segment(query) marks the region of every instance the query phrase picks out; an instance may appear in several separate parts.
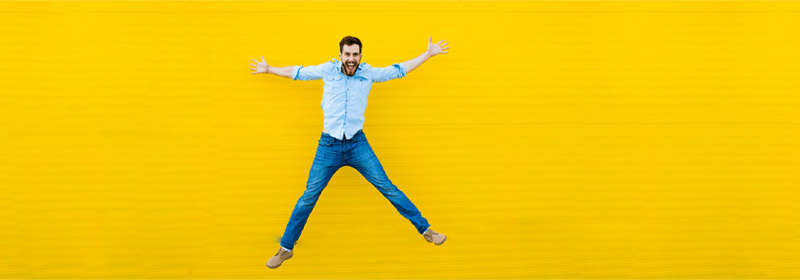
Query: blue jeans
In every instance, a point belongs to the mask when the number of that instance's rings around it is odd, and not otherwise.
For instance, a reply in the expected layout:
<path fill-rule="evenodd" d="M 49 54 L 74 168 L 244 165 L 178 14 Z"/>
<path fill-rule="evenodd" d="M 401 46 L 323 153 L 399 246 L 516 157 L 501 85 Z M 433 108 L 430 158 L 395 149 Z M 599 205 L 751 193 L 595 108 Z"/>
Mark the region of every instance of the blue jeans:
<path fill-rule="evenodd" d="M 404 193 L 397 188 L 388 178 L 382 166 L 367 141 L 366 137 L 363 132 L 359 131 L 349 140 L 339 140 L 326 133 L 322 133 L 308 180 L 306 190 L 299 199 L 294 209 L 281 241 L 281 246 L 291 250 L 299 238 L 304 227 L 321 193 L 337 170 L 344 166 L 351 166 L 359 172 L 391 202 L 401 215 L 408 219 L 416 228 L 419 233 L 423 234 L 429 227 L 428 221 L 422 217 L 420 212 Z"/>

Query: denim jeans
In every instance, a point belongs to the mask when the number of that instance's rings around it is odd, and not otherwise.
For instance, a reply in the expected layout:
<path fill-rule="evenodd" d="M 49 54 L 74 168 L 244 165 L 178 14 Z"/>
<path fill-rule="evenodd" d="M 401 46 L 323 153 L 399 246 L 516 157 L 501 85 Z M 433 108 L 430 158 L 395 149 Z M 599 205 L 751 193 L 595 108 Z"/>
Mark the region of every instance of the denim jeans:
<path fill-rule="evenodd" d="M 382 166 L 368 143 L 363 131 L 359 131 L 349 140 L 339 140 L 326 133 L 322 133 L 307 183 L 306 190 L 299 199 L 294 209 L 281 241 L 281 246 L 291 250 L 299 238 L 304 227 L 321 193 L 337 170 L 344 166 L 352 166 L 374 186 L 391 202 L 401 215 L 408 219 L 416 228 L 419 233 L 423 234 L 429 227 L 428 221 L 422 217 L 420 212 L 404 193 L 397 188 L 388 178 Z"/>

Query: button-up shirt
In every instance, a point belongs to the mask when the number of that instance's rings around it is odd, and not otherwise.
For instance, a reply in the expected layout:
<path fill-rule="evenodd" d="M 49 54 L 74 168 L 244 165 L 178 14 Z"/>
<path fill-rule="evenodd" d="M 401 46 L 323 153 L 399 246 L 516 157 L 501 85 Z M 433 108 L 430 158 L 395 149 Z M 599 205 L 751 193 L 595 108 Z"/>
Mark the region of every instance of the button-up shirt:
<path fill-rule="evenodd" d="M 403 77 L 407 74 L 402 63 L 397 63 L 384 68 L 375 68 L 365 63 L 360 63 L 353 76 L 347 76 L 341 71 L 342 63 L 334 59 L 333 61 L 314 66 L 294 66 L 291 79 L 305 81 L 323 79 L 324 85 L 321 105 L 324 115 L 324 128 L 332 137 L 342 140 L 344 136 L 348 140 L 356 133 L 363 128 L 364 118 L 369 92 L 373 84 Z"/>

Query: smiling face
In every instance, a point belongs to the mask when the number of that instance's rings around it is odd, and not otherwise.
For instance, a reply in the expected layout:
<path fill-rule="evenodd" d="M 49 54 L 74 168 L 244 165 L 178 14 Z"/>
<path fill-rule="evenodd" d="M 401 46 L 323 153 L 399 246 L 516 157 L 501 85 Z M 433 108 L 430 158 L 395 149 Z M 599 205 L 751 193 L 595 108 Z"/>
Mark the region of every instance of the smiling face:
<path fill-rule="evenodd" d="M 360 62 L 362 55 L 360 51 L 360 46 L 356 44 L 351 45 L 344 45 L 340 54 L 340 60 L 342 63 L 342 71 L 345 75 L 349 76 L 353 76 Z"/>

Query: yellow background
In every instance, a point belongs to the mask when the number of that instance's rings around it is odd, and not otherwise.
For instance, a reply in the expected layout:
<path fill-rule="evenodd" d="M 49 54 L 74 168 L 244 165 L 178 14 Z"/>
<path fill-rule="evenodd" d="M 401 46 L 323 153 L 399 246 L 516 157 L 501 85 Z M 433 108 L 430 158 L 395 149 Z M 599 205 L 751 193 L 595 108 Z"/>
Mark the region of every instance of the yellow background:
<path fill-rule="evenodd" d="M 79 2 L 0 2 L 0 274 L 0 278 L 92 279 L 275 278 L 554 278 L 685 279 L 800 278 L 800 194 L 798 154 L 800 132 L 800 2 Z M 274 271 L 264 265 L 275 252 L 292 210 L 304 188 L 322 126 L 322 81 L 301 82 L 269 75 L 250 75 L 248 63 L 262 55 L 274 66 L 316 65 L 337 57 L 339 40 L 349 34 L 364 41 L 363 61 L 381 67 L 415 58 L 425 50 L 429 36 L 450 41 L 450 54 L 435 57 L 404 78 L 373 86 L 363 129 L 392 181 L 409 196 L 436 230 L 450 237 L 442 247 L 427 243 L 367 181 L 351 168 L 341 168 L 323 193 L 290 260 Z"/>

